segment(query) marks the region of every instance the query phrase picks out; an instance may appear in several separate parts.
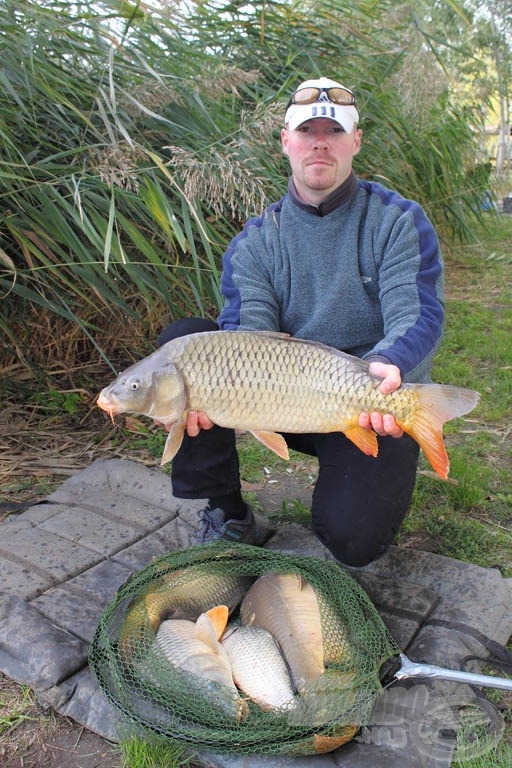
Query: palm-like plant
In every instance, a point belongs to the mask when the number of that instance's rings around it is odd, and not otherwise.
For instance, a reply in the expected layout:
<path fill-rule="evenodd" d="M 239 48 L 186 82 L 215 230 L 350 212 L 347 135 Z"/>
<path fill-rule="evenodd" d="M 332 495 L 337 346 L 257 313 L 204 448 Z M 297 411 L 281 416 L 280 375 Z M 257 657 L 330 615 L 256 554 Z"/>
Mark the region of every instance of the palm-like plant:
<path fill-rule="evenodd" d="M 448 82 L 428 48 L 421 49 L 416 62 L 424 73 L 439 74 L 437 90 L 419 94 L 407 80 L 418 41 L 408 44 L 403 23 L 394 14 L 395 4 L 354 4 L 337 0 L 290 4 L 286 2 L 157 4 L 137 2 L 37 2 L 4 0 L 0 7 L 0 287 L 3 297 L 0 319 L 5 357 L 24 354 L 25 346 L 38 337 L 36 317 L 46 316 L 49 329 L 80 328 L 74 354 L 90 355 L 94 346 L 102 356 L 132 345 L 134 355 L 149 351 L 156 328 L 172 317 L 193 313 L 215 316 L 219 306 L 218 280 L 222 250 L 244 220 L 285 191 L 287 171 L 277 138 L 286 96 L 298 81 L 315 74 L 335 76 L 357 90 L 362 111 L 365 146 L 357 167 L 359 174 L 377 177 L 423 203 L 440 229 L 466 232 L 478 190 L 466 187 L 466 172 L 474 161 L 473 118 L 450 103 Z M 30 356 L 43 362 L 35 343 Z"/>

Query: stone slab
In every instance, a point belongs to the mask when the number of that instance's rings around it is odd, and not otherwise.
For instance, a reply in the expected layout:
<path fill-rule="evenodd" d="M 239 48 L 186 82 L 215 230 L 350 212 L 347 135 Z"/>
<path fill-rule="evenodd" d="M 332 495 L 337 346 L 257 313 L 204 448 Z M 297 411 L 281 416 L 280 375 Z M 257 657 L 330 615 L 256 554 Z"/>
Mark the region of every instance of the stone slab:
<path fill-rule="evenodd" d="M 62 585 L 48 590 L 43 594 L 30 602 L 37 610 L 49 619 L 88 643 L 90 643 L 105 606 L 113 598 L 118 588 L 123 584 L 133 571 L 111 560 L 107 560 Z"/>
<path fill-rule="evenodd" d="M 171 519 L 176 518 L 176 509 L 170 510 L 116 491 L 86 489 L 78 495 L 75 488 L 71 484 L 68 488 L 62 487 L 52 494 L 52 499 L 56 502 L 67 505 L 67 508 L 79 505 L 85 510 L 89 510 L 103 515 L 108 519 L 132 526 L 141 533 L 152 532 Z"/>
<path fill-rule="evenodd" d="M 132 526 L 114 521 L 104 516 L 78 505 L 73 505 L 57 515 L 40 524 L 39 529 L 53 533 L 67 539 L 71 542 L 82 545 L 104 557 L 123 548 L 127 542 L 131 543 L 140 539 L 141 531 Z"/>
<path fill-rule="evenodd" d="M 12 582 L 10 564 L 15 563 L 26 568 L 28 572 L 35 574 L 38 579 L 54 584 L 67 579 L 94 565 L 99 559 L 98 553 L 74 541 L 69 540 L 66 536 L 53 533 L 38 526 L 17 527 L 19 530 L 7 530 L 7 536 L 2 536 L 0 548 L 0 582 L 4 591 L 20 595 L 20 585 Z M 28 580 L 29 587 L 27 597 L 35 593 Z"/>
<path fill-rule="evenodd" d="M 10 595 L 0 594 L 0 670 L 18 682 L 32 686 L 36 690 L 45 690 L 60 683 L 87 663 L 88 644 L 50 621 L 22 599 Z"/>
<path fill-rule="evenodd" d="M 52 494 L 47 498 L 51 500 L 58 499 L 60 493 L 70 490 L 76 494 L 88 495 L 92 491 L 97 491 L 123 495 L 169 511 L 173 513 L 177 507 L 172 492 L 170 477 L 159 469 L 153 469 L 139 463 L 124 459 L 98 459 L 89 466 L 69 478 Z"/>

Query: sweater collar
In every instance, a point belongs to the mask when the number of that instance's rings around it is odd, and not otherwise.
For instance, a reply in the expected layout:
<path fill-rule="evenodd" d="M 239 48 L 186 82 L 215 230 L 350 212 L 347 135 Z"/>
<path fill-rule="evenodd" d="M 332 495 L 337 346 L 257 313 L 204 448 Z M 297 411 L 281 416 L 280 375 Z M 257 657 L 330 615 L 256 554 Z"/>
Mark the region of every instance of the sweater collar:
<path fill-rule="evenodd" d="M 329 214 L 346 203 L 352 198 L 356 191 L 358 186 L 358 180 L 353 170 L 345 181 L 325 198 L 318 206 L 309 204 L 302 201 L 298 195 L 293 181 L 293 177 L 289 177 L 288 192 L 292 202 L 303 210 L 318 216 L 322 217 Z"/>

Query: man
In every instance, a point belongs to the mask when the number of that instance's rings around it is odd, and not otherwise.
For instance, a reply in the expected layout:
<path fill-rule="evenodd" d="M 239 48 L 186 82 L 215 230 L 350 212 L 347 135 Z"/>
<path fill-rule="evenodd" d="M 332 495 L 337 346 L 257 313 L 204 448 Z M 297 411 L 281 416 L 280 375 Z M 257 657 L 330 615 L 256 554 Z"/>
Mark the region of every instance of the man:
<path fill-rule="evenodd" d="M 382 379 L 381 392 L 392 392 L 404 381 L 428 381 L 433 357 L 441 339 L 444 316 L 442 297 L 443 267 L 437 236 L 420 206 L 378 184 L 356 178 L 351 164 L 361 148 L 362 131 L 358 127 L 359 115 L 353 92 L 327 77 L 301 83 L 289 101 L 281 134 L 282 147 L 292 171 L 287 194 L 247 224 L 224 253 L 221 288 L 226 302 L 217 324 L 197 318 L 173 323 L 159 336 L 159 345 L 178 335 L 219 328 L 280 331 L 301 338 L 322 342 L 370 361 L 370 373 Z M 290 447 L 319 458 L 319 472 L 312 499 L 312 529 L 340 562 L 358 567 L 383 554 L 393 539 L 409 507 L 414 486 L 419 448 L 415 442 L 401 431 L 391 414 L 361 413 L 360 425 L 379 434 L 379 458 L 367 457 L 341 433 L 322 435 L 284 435 Z M 208 498 L 208 505 L 202 512 L 201 543 L 221 538 L 256 544 L 259 535 L 252 512 L 242 499 L 234 432 L 213 425 L 205 414 L 190 412 L 184 444 L 172 463 L 172 478 L 175 495 L 182 498 Z"/>

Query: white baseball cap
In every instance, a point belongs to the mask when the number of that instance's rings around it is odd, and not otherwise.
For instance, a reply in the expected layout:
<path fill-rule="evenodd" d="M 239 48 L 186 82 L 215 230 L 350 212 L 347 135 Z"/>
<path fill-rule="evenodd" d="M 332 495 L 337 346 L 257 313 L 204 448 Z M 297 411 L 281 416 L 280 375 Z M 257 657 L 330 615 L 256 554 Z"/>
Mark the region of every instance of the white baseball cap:
<path fill-rule="evenodd" d="M 359 121 L 359 116 L 354 95 L 350 90 L 341 84 L 326 77 L 304 81 L 297 88 L 290 100 L 285 115 L 285 125 L 292 131 L 308 120 L 320 117 L 329 118 L 341 125 L 348 134 Z"/>

